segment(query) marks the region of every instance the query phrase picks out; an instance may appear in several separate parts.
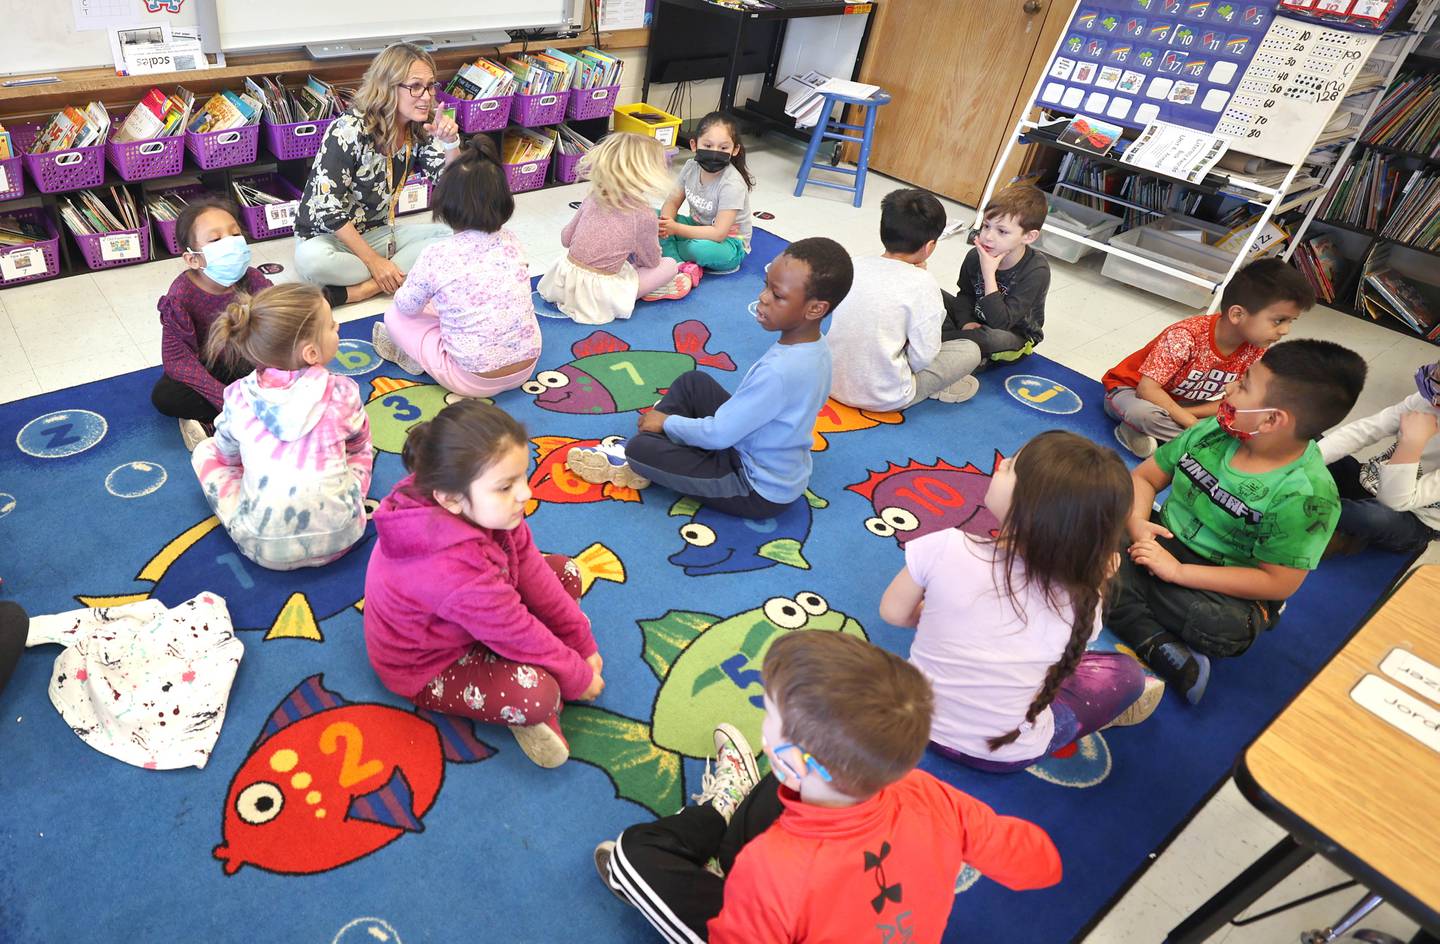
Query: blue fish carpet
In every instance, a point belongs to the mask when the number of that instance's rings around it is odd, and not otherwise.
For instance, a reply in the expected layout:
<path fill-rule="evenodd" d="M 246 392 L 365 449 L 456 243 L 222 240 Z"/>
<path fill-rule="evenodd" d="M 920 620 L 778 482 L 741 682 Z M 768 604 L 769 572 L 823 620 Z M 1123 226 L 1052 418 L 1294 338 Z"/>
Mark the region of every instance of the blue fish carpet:
<path fill-rule="evenodd" d="M 562 717 L 575 760 L 555 771 L 535 768 L 504 730 L 419 712 L 381 688 L 364 655 L 361 592 L 374 529 L 346 556 L 324 569 L 271 573 L 243 558 L 207 509 L 174 424 L 149 406 L 157 368 L 0 406 L 0 569 L 5 594 L 38 614 L 156 597 L 171 606 L 206 590 L 224 596 L 245 648 L 221 735 L 206 768 L 159 772 L 127 766 L 92 749 L 69 731 L 46 697 L 56 647 L 29 649 L 0 701 L 0 939 L 7 941 L 230 940 L 306 942 L 650 940 L 649 926 L 600 887 L 591 862 L 592 847 L 634 821 L 676 809 L 698 788 L 712 724 L 728 719 L 759 743 L 761 658 L 776 634 L 803 629 L 848 632 L 905 654 L 910 634 L 880 621 L 876 605 L 911 538 L 951 526 L 986 534 L 998 524 L 982 503 L 991 470 L 1035 434 L 1057 426 L 1112 444 L 1099 385 L 1038 355 L 983 375 L 981 393 L 967 405 L 923 404 L 905 414 L 857 410 L 831 401 L 816 419 L 812 489 L 773 521 L 737 521 L 658 487 L 641 492 L 580 482 L 564 468 L 569 447 L 632 433 L 637 416 L 679 373 L 700 366 L 731 389 L 772 340 L 749 311 L 782 240 L 757 229 L 753 253 L 736 275 L 708 278 L 685 300 L 641 305 L 633 319 L 598 328 L 545 320 L 545 353 L 534 381 L 495 400 L 527 425 L 532 442 L 530 525 L 542 550 L 575 557 L 606 668 L 607 688 L 596 704 L 567 706 Z M 946 941 L 1060 942 L 1078 937 L 1225 776 L 1240 750 L 1336 650 L 1406 565 L 1399 556 L 1373 554 L 1327 563 L 1292 601 L 1282 623 L 1242 659 L 1220 663 L 1204 704 L 1193 709 L 1168 696 L 1149 723 L 1093 736 L 1017 775 L 987 777 L 927 755 L 923 768 L 998 808 L 1044 825 L 1062 850 L 1066 879 L 1053 890 L 1015 894 L 967 869 L 959 877 Z M 369 320 L 346 324 L 334 369 L 354 377 L 366 399 L 377 453 L 371 498 L 380 500 L 404 474 L 399 454 L 407 430 L 446 406 L 447 392 L 376 357 Z"/>

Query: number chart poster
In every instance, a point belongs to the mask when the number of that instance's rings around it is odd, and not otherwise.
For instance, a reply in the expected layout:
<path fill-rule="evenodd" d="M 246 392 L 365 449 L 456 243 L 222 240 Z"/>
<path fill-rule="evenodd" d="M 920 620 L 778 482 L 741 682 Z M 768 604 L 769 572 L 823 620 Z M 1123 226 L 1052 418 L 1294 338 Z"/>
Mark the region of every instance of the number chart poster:
<path fill-rule="evenodd" d="M 1376 38 L 1275 16 L 1275 3 L 1245 3 L 1226 0 L 1081 0 L 1040 85 L 1038 103 L 1053 109 L 1103 117 L 1137 129 L 1159 120 L 1226 137 L 1237 150 L 1288 163 L 1303 157 L 1373 47 Z"/>

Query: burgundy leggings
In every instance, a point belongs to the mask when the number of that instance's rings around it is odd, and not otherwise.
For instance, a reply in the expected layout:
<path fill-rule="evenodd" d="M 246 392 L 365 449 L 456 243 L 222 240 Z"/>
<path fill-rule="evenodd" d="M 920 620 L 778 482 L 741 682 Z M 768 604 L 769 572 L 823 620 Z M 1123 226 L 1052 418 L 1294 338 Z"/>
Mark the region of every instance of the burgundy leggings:
<path fill-rule="evenodd" d="M 467 652 L 438 675 L 412 699 L 417 706 L 442 713 L 464 716 L 485 723 L 527 726 L 549 721 L 559 710 L 561 701 L 558 683 L 551 673 L 539 667 L 502 658 L 478 641 Z M 580 594 L 579 568 L 564 555 L 546 555 L 545 559 L 560 579 L 562 586 L 578 601 Z"/>

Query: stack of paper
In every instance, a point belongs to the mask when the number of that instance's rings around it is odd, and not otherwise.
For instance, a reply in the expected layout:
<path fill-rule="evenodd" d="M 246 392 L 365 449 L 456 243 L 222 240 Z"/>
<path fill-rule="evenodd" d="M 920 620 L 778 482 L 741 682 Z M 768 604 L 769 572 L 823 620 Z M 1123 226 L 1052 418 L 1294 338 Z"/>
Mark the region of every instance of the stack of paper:
<path fill-rule="evenodd" d="M 509 96 L 513 94 L 516 84 L 516 75 L 504 66 L 482 57 L 473 63 L 464 65 L 446 86 L 446 93 L 455 98 L 468 101 Z"/>
<path fill-rule="evenodd" d="M 105 108 L 100 102 L 91 102 L 82 110 L 69 105 L 54 115 L 37 136 L 30 149 L 30 153 L 37 154 L 103 144 L 109 132 L 110 118 Z"/>
<path fill-rule="evenodd" d="M 171 96 L 156 88 L 152 88 L 140 102 L 132 109 L 114 137 L 116 143 L 140 141 L 172 136 L 182 131 L 188 119 L 193 103 L 193 94 L 181 87 Z"/>
<path fill-rule="evenodd" d="M 141 214 L 132 194 L 124 187 L 110 186 L 108 190 L 109 201 L 104 200 L 98 191 L 78 191 L 74 195 L 61 198 L 59 208 L 63 220 L 72 233 L 79 235 L 96 235 L 140 228 Z"/>
<path fill-rule="evenodd" d="M 578 68 L 574 80 L 574 88 L 589 89 L 620 85 L 624 61 L 595 47 L 589 46 L 577 53 Z"/>
<path fill-rule="evenodd" d="M 543 160 L 549 156 L 556 140 L 550 136 L 528 128 L 510 127 L 505 132 L 502 138 L 502 163 L 514 165 Z"/>
<path fill-rule="evenodd" d="M 878 86 L 831 78 L 826 78 L 823 82 L 807 91 L 793 97 L 784 112 L 795 119 L 796 127 L 813 127 L 819 123 L 823 116 L 824 93 L 834 93 L 855 98 L 867 98 L 880 90 Z"/>
<path fill-rule="evenodd" d="M 197 134 L 228 130 L 256 124 L 260 121 L 262 110 L 262 100 L 256 97 L 252 88 L 244 92 L 225 90 L 215 94 L 204 106 L 195 113 L 188 126 L 188 132 Z"/>

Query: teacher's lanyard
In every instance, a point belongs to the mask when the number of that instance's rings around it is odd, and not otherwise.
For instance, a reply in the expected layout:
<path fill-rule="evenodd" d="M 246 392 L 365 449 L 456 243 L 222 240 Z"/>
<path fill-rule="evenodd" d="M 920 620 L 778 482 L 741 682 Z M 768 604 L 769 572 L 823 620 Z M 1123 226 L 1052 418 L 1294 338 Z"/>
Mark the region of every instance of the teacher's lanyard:
<path fill-rule="evenodd" d="M 388 210 L 387 221 L 389 229 L 387 258 L 393 258 L 396 250 L 396 239 L 394 231 L 396 213 L 399 197 L 393 177 L 394 167 L 394 159 L 392 155 L 386 157 L 386 180 L 388 195 Z M 403 167 L 400 179 L 402 186 L 407 179 L 408 181 L 411 155 L 411 148 L 408 136 L 404 148 L 404 155 Z"/>

